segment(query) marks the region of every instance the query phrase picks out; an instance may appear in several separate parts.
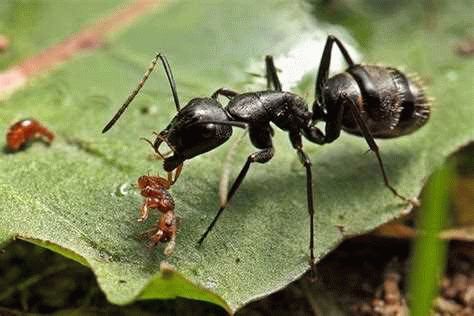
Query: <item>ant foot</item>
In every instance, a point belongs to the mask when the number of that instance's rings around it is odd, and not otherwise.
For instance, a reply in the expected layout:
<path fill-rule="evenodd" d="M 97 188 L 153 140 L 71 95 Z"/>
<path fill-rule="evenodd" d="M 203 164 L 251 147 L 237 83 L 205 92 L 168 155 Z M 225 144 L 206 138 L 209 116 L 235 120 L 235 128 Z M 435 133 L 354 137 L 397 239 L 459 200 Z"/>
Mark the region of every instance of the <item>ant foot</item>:
<path fill-rule="evenodd" d="M 313 283 L 317 281 L 316 270 L 316 264 L 313 259 L 312 261 L 310 258 L 309 262 L 310 268 L 310 281 Z"/>
<path fill-rule="evenodd" d="M 388 187 L 396 197 L 397 197 L 404 201 L 404 203 L 408 203 L 409 204 L 413 207 L 418 207 L 420 206 L 420 202 L 417 197 L 409 198 L 408 198 L 398 193 L 393 187 L 389 186 Z"/>
<path fill-rule="evenodd" d="M 415 197 L 411 198 L 407 198 L 402 196 L 398 196 L 403 200 L 403 204 L 407 204 L 412 207 L 420 207 L 421 204 L 418 198 Z"/>
<path fill-rule="evenodd" d="M 414 207 L 420 207 L 421 205 L 421 204 L 418 198 L 414 197 L 409 199 L 406 201 Z"/>

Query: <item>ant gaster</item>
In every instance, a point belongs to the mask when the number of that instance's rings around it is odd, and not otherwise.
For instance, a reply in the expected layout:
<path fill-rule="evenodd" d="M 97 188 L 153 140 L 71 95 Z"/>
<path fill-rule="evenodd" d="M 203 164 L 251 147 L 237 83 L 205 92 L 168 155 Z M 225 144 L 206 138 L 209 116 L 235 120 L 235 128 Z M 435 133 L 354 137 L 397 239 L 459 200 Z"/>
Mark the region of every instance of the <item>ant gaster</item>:
<path fill-rule="evenodd" d="M 401 136 L 415 131 L 427 122 L 430 112 L 429 104 L 421 84 L 394 68 L 371 65 L 363 65 L 354 63 L 343 44 L 334 36 L 328 36 L 320 63 L 315 86 L 315 98 L 310 112 L 305 101 L 294 93 L 283 91 L 271 56 L 266 57 L 267 90 L 255 92 L 239 93 L 223 88 L 217 90 L 209 97 L 191 99 L 181 110 L 175 83 L 168 62 L 163 55 L 157 54 L 142 80 L 110 122 L 104 128 L 103 133 L 111 128 L 141 88 L 155 66 L 157 59 L 161 60 L 165 69 L 178 113 L 164 130 L 160 132 L 152 145 L 157 153 L 164 158 L 164 169 L 169 172 L 181 166 L 184 161 L 214 149 L 230 138 L 233 126 L 247 128 L 252 143 L 258 150 L 248 156 L 247 160 L 228 192 L 226 202 L 221 205 L 215 217 L 198 242 L 202 243 L 243 181 L 252 163 L 266 163 L 274 156 L 272 140 L 273 131 L 270 122 L 288 133 L 290 141 L 306 171 L 307 206 L 310 217 L 309 243 L 310 263 L 314 275 L 314 214 L 311 161 L 303 149 L 302 136 L 314 143 L 321 145 L 332 142 L 338 138 L 342 129 L 349 133 L 364 137 L 370 148 L 375 154 L 386 186 L 394 195 L 406 202 L 416 204 L 416 199 L 408 199 L 403 196 L 391 185 L 387 176 L 374 138 L 389 138 Z M 329 78 L 331 52 L 335 43 L 349 66 L 346 71 Z M 162 142 L 166 142 L 173 152 L 172 157 L 164 157 L 158 150 Z M 226 107 L 221 106 L 217 99 L 221 95 L 230 99 Z M 315 124 L 321 121 L 325 123 L 325 134 Z"/>

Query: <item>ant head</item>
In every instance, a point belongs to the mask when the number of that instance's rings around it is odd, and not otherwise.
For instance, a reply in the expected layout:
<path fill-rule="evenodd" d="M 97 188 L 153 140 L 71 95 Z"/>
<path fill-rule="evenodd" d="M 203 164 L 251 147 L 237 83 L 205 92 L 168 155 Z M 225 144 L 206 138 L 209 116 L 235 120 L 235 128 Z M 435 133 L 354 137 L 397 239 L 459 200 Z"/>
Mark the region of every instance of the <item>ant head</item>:
<path fill-rule="evenodd" d="M 138 187 L 141 191 L 142 190 L 148 187 L 152 187 L 156 189 L 162 188 L 166 189 L 170 189 L 170 184 L 167 179 L 164 178 L 159 176 L 154 176 L 144 175 L 139 177 L 137 181 Z"/>
<path fill-rule="evenodd" d="M 211 98 L 194 98 L 185 107 L 181 109 L 166 128 L 158 134 L 153 146 L 156 152 L 159 153 L 159 147 L 164 141 L 174 153 L 169 157 L 164 157 L 164 170 L 169 171 L 174 170 L 186 160 L 209 151 L 219 146 L 229 139 L 232 134 L 232 124 L 227 124 L 229 119 L 225 111 L 219 102 Z"/>
<path fill-rule="evenodd" d="M 150 180 L 150 176 L 144 175 L 142 176 L 140 176 L 137 181 L 138 187 L 139 189 L 143 189 L 148 186 L 149 186 L 151 182 Z"/>

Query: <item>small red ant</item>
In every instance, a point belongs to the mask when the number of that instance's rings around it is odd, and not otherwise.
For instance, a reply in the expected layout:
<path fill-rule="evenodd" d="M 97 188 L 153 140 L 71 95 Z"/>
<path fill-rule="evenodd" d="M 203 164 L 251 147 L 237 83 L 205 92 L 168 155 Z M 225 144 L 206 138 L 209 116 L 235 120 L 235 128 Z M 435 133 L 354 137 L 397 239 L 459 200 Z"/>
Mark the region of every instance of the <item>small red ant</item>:
<path fill-rule="evenodd" d="M 36 120 L 34 119 L 24 119 L 17 122 L 10 127 L 6 136 L 7 148 L 11 151 L 17 151 L 21 149 L 25 144 L 33 140 L 40 139 L 46 143 L 50 145 L 54 138 L 54 134 Z"/>
<path fill-rule="evenodd" d="M 140 217 L 137 221 L 142 222 L 148 218 L 150 208 L 154 208 L 161 212 L 162 214 L 159 220 L 148 230 L 141 235 L 149 240 L 148 245 L 150 247 L 154 247 L 160 242 L 168 242 L 168 243 L 163 253 L 167 256 L 171 255 L 175 247 L 176 227 L 176 216 L 174 212 L 175 203 L 170 193 L 167 191 L 174 182 L 171 178 L 169 173 L 168 179 L 158 176 L 142 176 L 138 178 L 138 186 L 141 194 L 145 199 L 140 210 Z"/>

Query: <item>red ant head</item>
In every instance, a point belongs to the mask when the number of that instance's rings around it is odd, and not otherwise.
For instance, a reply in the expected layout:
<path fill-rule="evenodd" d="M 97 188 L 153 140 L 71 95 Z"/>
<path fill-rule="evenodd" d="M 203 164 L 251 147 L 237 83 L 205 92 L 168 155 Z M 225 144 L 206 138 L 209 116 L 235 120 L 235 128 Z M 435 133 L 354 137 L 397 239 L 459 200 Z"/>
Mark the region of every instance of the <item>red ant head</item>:
<path fill-rule="evenodd" d="M 149 177 L 144 175 L 144 176 L 139 177 L 137 181 L 138 185 L 138 188 L 142 190 L 143 189 L 149 185 L 150 181 L 149 182 Z"/>
<path fill-rule="evenodd" d="M 148 187 L 157 188 L 169 189 L 170 188 L 170 184 L 168 180 L 159 176 L 148 176 L 144 175 L 140 177 L 139 177 L 137 182 L 138 184 L 139 189 L 142 190 Z"/>

